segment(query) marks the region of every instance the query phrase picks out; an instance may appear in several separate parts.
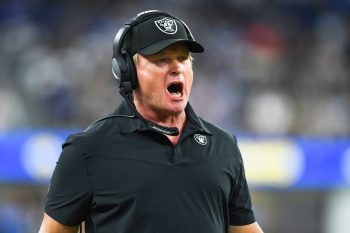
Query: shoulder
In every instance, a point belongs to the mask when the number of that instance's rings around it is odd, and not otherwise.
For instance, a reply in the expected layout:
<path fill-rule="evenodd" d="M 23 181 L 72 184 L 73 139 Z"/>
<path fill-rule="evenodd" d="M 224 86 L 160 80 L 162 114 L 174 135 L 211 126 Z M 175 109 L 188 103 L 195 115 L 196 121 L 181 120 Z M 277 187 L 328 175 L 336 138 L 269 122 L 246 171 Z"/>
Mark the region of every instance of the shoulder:
<path fill-rule="evenodd" d="M 102 142 L 107 138 L 111 136 L 115 136 L 119 135 L 118 125 L 117 120 L 118 122 L 118 116 L 114 115 L 110 115 L 110 116 L 105 117 L 98 120 L 93 123 L 84 130 L 80 132 L 73 134 L 69 135 L 66 141 L 64 142 L 63 147 L 65 147 L 69 145 L 78 145 L 83 148 L 90 147 L 97 144 Z"/>
<path fill-rule="evenodd" d="M 242 165 L 242 158 L 236 137 L 233 132 L 231 133 L 212 123 L 201 118 L 199 118 L 204 127 L 212 134 L 208 136 L 211 146 L 218 156 L 223 159 L 224 158 L 228 159 L 227 162 L 232 165 L 234 170 L 239 169 Z"/>
<path fill-rule="evenodd" d="M 220 141 L 224 143 L 231 143 L 235 145 L 237 145 L 237 140 L 234 134 L 235 133 L 231 133 L 220 127 L 200 117 L 198 117 L 198 118 L 201 123 L 207 130 L 207 131 L 211 133 L 215 139 Z"/>
<path fill-rule="evenodd" d="M 226 156 L 230 157 L 232 159 L 237 160 L 241 160 L 241 156 L 236 137 L 233 132 L 231 133 L 212 123 L 199 117 L 199 119 L 201 123 L 207 130 L 207 131 L 211 133 L 208 137 L 211 143 L 211 144 L 217 153 Z"/>

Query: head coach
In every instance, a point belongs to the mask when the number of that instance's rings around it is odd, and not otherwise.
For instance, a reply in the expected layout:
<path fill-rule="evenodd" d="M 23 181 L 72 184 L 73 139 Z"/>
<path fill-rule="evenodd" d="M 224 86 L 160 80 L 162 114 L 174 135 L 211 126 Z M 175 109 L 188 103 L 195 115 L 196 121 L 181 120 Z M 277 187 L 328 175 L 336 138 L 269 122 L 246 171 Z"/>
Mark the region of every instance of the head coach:
<path fill-rule="evenodd" d="M 125 100 L 114 113 L 95 122 L 82 132 L 69 136 L 65 143 L 53 174 L 45 203 L 44 212 L 40 233 L 76 233 L 83 222 L 87 233 L 263 233 L 254 217 L 242 159 L 235 137 L 196 115 L 188 101 L 193 81 L 192 53 L 200 53 L 205 50 L 194 38 L 190 30 L 182 20 L 168 13 L 160 11 L 146 11 L 139 14 L 123 26 L 116 35 L 113 46 L 112 70 L 119 83 L 119 91 Z"/>

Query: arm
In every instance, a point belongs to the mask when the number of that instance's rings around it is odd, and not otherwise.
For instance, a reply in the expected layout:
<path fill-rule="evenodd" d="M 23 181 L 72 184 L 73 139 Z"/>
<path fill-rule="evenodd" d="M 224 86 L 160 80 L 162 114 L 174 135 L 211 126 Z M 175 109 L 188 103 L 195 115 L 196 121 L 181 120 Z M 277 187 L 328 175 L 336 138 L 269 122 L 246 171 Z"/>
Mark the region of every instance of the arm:
<path fill-rule="evenodd" d="M 55 220 L 45 213 L 44 214 L 44 215 L 41 227 L 39 231 L 39 233 L 76 233 L 78 232 L 79 226 L 67 226 L 60 223 Z"/>
<path fill-rule="evenodd" d="M 240 226 L 229 226 L 229 233 L 263 233 L 262 229 L 260 227 L 257 222 L 254 222 L 254 223 L 246 225 Z"/>
<path fill-rule="evenodd" d="M 236 181 L 234 186 L 233 184 L 233 194 L 230 200 L 229 205 L 230 216 L 229 227 L 228 233 L 263 233 L 263 232 L 259 225 L 255 220 L 255 217 L 252 208 L 250 194 L 245 175 L 244 163 L 237 143 L 237 139 L 234 137 L 236 145 L 236 153 L 238 161 L 235 172 L 236 176 Z"/>
<path fill-rule="evenodd" d="M 82 153 L 83 153 L 79 145 L 72 143 L 69 138 L 63 146 L 62 152 L 59 158 L 52 176 L 45 203 L 43 221 L 39 233 L 77 233 L 80 224 L 84 219 L 88 212 L 91 200 L 91 193 L 86 172 L 85 164 L 83 160 Z"/>

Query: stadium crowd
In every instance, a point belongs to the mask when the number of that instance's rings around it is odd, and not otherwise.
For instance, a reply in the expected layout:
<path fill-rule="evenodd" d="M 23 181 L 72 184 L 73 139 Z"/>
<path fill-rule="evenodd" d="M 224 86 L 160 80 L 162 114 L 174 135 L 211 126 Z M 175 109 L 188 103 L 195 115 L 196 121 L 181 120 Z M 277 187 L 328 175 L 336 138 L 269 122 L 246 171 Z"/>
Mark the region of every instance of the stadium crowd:
<path fill-rule="evenodd" d="M 190 0 L 167 1 L 153 0 L 143 1 L 139 0 L 119 1 L 95 0 L 84 1 L 4 0 L 0 5 L 0 104 L 0 130 L 27 127 L 87 127 L 92 121 L 112 112 L 121 100 L 111 73 L 112 45 L 115 33 L 122 24 L 141 10 L 158 8 L 178 15 L 189 24 L 197 40 L 204 44 L 207 53 L 196 56 L 194 62 L 195 78 L 191 101 L 200 115 L 233 132 L 246 132 L 272 134 L 345 136 L 350 134 L 350 2 L 346 0 L 301 1 L 291 0 L 246 0 L 232 1 L 226 0 L 208 1 Z"/>
<path fill-rule="evenodd" d="M 350 135 L 350 0 L 218 0 L 214 1 L 192 0 L 133 0 L 123 1 L 101 0 L 50 1 L 42 0 L 1 0 L 0 5 L 0 132 L 33 127 L 85 128 L 93 121 L 110 113 L 122 100 L 111 72 L 112 45 L 115 34 L 122 24 L 137 13 L 146 9 L 159 9 L 173 13 L 183 19 L 190 27 L 197 40 L 205 46 L 206 52 L 195 57 L 194 64 L 195 76 L 191 102 L 198 114 L 232 132 L 241 133 L 341 137 Z M 41 204 L 47 187 L 30 188 L 10 185 L 0 189 L 0 233 L 34 233 L 41 219 Z M 320 227 L 316 217 L 312 214 L 304 220 L 316 219 L 303 225 L 311 227 Z M 322 232 L 318 229 L 314 231 L 305 228 L 305 232 Z M 273 198 L 269 206 L 273 206 L 277 198 Z M 311 192 L 309 200 L 316 200 Z"/>

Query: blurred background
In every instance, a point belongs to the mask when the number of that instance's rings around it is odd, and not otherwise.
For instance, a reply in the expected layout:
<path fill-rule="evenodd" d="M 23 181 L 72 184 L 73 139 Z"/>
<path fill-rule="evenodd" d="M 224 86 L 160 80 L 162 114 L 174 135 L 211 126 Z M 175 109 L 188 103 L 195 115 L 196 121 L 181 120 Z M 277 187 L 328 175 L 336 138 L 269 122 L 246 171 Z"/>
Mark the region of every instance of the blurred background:
<path fill-rule="evenodd" d="M 62 143 L 68 135 L 85 128 L 94 121 L 112 112 L 121 102 L 116 83 L 111 74 L 112 45 L 116 32 L 127 21 L 141 11 L 152 9 L 164 10 L 176 15 L 187 23 L 195 37 L 206 49 L 204 54 L 195 54 L 194 68 L 195 78 L 190 101 L 198 114 L 236 135 L 243 155 L 257 219 L 266 233 L 348 233 L 350 228 L 350 11 L 350 0 L 221 0 L 211 1 L 189 0 L 138 0 L 118 1 L 96 0 L 56 1 L 34 0 L 1 0 L 0 5 L 0 228 L 0 233 L 32 233 L 38 231 L 42 217 L 42 209 L 50 177 L 60 152 Z"/>

